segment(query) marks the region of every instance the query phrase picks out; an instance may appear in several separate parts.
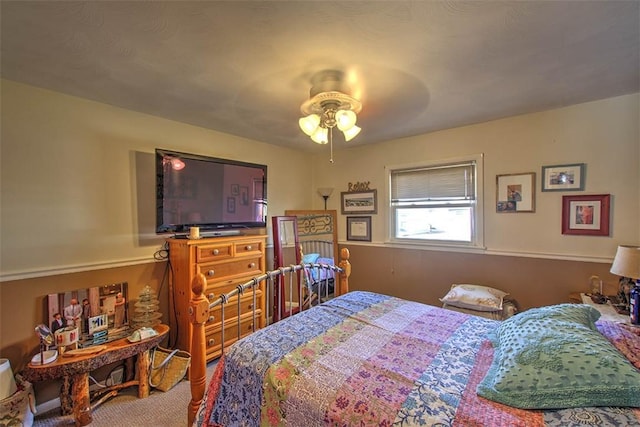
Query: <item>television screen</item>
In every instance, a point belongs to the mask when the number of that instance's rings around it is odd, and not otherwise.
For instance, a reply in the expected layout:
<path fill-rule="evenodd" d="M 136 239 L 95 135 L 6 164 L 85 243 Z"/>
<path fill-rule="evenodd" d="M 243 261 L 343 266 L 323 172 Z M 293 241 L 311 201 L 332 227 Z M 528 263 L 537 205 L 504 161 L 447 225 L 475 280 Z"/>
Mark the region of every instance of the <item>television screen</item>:
<path fill-rule="evenodd" d="M 188 232 L 191 226 L 199 226 L 201 230 L 236 229 L 255 227 L 266 227 L 266 209 L 267 205 L 266 188 L 267 166 L 237 161 L 171 151 L 156 148 L 156 167 L 157 233 L 175 233 Z"/>

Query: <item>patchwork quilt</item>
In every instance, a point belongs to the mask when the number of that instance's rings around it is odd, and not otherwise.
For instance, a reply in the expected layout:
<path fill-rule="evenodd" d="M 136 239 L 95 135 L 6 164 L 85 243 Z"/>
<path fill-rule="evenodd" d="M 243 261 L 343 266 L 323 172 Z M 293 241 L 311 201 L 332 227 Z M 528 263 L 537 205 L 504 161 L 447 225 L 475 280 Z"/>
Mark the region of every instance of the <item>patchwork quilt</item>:
<path fill-rule="evenodd" d="M 501 322 L 388 296 L 367 292 L 352 292 L 262 329 L 233 345 L 219 361 L 195 420 L 196 426 L 318 426 L 322 425 L 353 426 L 603 426 L 640 425 L 640 410 L 633 408 L 592 407 L 554 410 L 527 410 L 514 408 L 479 397 L 476 388 L 488 371 L 493 359 L 493 348 L 487 337 Z M 603 330 L 613 343 L 631 353 L 629 341 L 638 338 L 627 332 L 619 333 L 619 328 L 608 326 Z"/>

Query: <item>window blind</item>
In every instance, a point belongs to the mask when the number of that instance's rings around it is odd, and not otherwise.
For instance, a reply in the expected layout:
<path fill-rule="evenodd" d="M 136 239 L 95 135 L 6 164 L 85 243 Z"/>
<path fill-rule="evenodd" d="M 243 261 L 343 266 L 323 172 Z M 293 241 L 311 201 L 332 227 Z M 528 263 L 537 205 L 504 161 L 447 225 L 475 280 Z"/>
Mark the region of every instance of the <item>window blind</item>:
<path fill-rule="evenodd" d="M 475 199 L 475 187 L 474 176 L 475 162 L 441 166 L 429 168 L 423 168 L 396 170 L 391 173 L 391 202 L 395 204 L 405 202 L 419 203 L 419 202 Z"/>

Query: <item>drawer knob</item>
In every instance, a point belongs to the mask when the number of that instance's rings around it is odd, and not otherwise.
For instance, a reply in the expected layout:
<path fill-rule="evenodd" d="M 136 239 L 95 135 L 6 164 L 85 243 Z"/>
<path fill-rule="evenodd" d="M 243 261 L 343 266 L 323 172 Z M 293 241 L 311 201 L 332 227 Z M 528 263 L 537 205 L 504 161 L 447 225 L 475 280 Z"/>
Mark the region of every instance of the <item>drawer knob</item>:
<path fill-rule="evenodd" d="M 211 271 L 210 269 L 207 273 L 208 276 L 214 276 L 215 273 L 213 269 Z"/>
<path fill-rule="evenodd" d="M 208 295 L 208 299 L 211 301 L 213 301 L 214 297 L 215 299 L 215 294 L 213 293 L 209 293 Z"/>
<path fill-rule="evenodd" d="M 249 310 L 253 309 L 253 304 L 250 304 L 248 307 Z"/>
<path fill-rule="evenodd" d="M 209 316 L 208 321 L 209 322 L 213 322 L 215 320 L 215 316 Z"/>
<path fill-rule="evenodd" d="M 212 253 L 213 255 L 217 255 L 219 254 L 219 250 L 218 249 L 214 249 L 213 251 L 212 249 Z"/>
<path fill-rule="evenodd" d="M 252 262 L 252 263 L 249 264 L 249 268 L 255 268 L 256 266 L 256 264 Z"/>
<path fill-rule="evenodd" d="M 208 344 L 209 346 L 213 346 L 215 344 L 215 340 L 212 338 L 208 340 Z"/>
<path fill-rule="evenodd" d="M 244 248 L 248 251 L 251 251 L 253 249 L 251 245 L 248 245 Z"/>

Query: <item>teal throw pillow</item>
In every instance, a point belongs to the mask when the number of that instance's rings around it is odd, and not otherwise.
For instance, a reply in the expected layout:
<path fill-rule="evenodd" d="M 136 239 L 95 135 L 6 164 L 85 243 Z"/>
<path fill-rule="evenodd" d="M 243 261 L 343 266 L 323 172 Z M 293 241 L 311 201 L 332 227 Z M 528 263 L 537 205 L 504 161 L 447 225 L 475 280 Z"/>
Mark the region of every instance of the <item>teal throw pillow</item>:
<path fill-rule="evenodd" d="M 514 407 L 526 409 L 557 409 L 575 407 L 604 406 L 640 407 L 640 373 L 596 328 L 594 323 L 601 315 L 595 308 L 581 304 L 562 304 L 528 310 L 506 320 L 489 336 L 494 348 L 494 358 L 489 370 L 476 389 L 479 396 Z"/>

